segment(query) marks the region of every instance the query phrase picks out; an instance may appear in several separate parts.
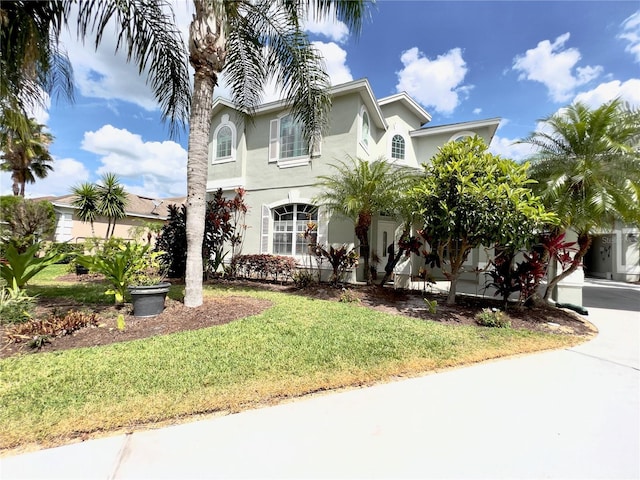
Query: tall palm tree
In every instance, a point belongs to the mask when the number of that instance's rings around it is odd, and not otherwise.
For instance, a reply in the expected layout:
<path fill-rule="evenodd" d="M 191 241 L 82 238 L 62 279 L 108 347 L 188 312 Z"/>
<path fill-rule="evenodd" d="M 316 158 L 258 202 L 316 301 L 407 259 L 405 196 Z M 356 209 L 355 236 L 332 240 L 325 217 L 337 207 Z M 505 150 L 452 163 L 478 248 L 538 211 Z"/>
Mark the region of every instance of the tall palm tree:
<path fill-rule="evenodd" d="M 249 116 L 259 103 L 265 86 L 271 77 L 282 87 L 293 115 L 303 126 L 303 132 L 312 147 L 318 142 L 327 124 L 330 101 L 328 92 L 329 82 L 321 56 L 312 46 L 302 28 L 302 21 L 309 16 L 320 18 L 335 18 L 344 22 L 355 31 L 359 30 L 365 7 L 365 0 L 288 0 L 218 1 L 194 0 L 196 12 L 190 29 L 189 50 L 191 64 L 195 70 L 193 95 L 191 105 L 187 191 L 187 260 L 184 304 L 194 308 L 202 303 L 202 284 L 203 262 L 201 252 L 206 204 L 207 146 L 214 88 L 222 71 L 231 90 L 233 99 L 239 109 Z"/>
<path fill-rule="evenodd" d="M 359 158 L 348 157 L 348 162 L 341 162 L 331 165 L 336 172 L 331 175 L 318 176 L 319 182 L 315 185 L 322 189 L 322 193 L 318 195 L 314 201 L 321 202 L 329 212 L 337 213 L 352 220 L 354 224 L 355 234 L 360 244 L 360 256 L 363 260 L 366 282 L 371 284 L 371 273 L 369 267 L 370 246 L 369 233 L 373 217 L 383 212 L 392 212 L 401 207 L 401 197 L 406 192 L 415 173 L 405 168 L 396 167 L 382 157 L 370 162 Z"/>
<path fill-rule="evenodd" d="M 572 229 L 578 234 L 578 250 L 569 268 L 549 281 L 544 297 L 547 300 L 556 284 L 577 269 L 591 244 L 593 232 L 614 227 L 615 220 L 640 225 L 640 112 L 632 109 L 616 98 L 596 108 L 591 108 L 581 103 L 576 103 L 544 119 L 543 128 L 520 141 L 535 146 L 538 150 L 532 161 L 531 176 L 539 182 L 533 187 L 543 200 L 547 208 L 555 212 L 562 222 L 561 230 Z"/>
<path fill-rule="evenodd" d="M 141 0 L 88 0 L 79 3 L 78 23 L 80 36 L 84 38 L 89 30 L 95 31 L 97 45 L 110 19 L 114 18 L 119 29 L 118 47 L 126 46 L 129 58 L 135 60 L 141 71 L 147 69 L 149 81 L 173 132 L 189 112 L 189 141 L 187 190 L 188 224 L 188 258 L 184 305 L 192 307 L 202 304 L 202 261 L 200 247 L 202 243 L 206 201 L 207 148 L 213 93 L 220 75 L 224 72 L 234 101 L 240 110 L 249 116 L 259 103 L 265 85 L 273 77 L 282 88 L 295 117 L 304 127 L 304 134 L 312 146 L 318 141 L 327 122 L 330 100 L 328 93 L 329 80 L 320 54 L 313 48 L 302 28 L 302 21 L 307 18 L 332 18 L 342 21 L 357 33 L 363 19 L 366 0 L 194 0 L 195 12 L 191 26 L 188 55 L 180 39 L 168 2 Z M 54 12 L 61 15 L 63 25 L 68 24 L 71 0 L 55 0 L 50 3 Z M 0 5 L 0 19 L 8 18 L 12 27 L 19 28 L 19 20 L 5 14 L 5 4 L 30 4 L 26 1 L 4 0 Z M 187 71 L 187 57 L 195 70 L 193 92 L 191 93 Z M 42 15 L 41 21 L 52 23 L 58 20 Z M 20 44 L 23 38 L 13 40 Z M 59 31 L 52 29 L 54 36 Z"/>
<path fill-rule="evenodd" d="M 94 184 L 88 182 L 84 182 L 72 188 L 72 192 L 75 198 L 72 201 L 72 205 L 78 208 L 77 215 L 80 220 L 85 223 L 89 222 L 91 226 L 92 237 L 95 237 L 94 221 L 98 215 L 98 205 L 99 197 L 97 189 Z"/>
<path fill-rule="evenodd" d="M 25 196 L 25 183 L 34 183 L 36 178 L 44 179 L 53 168 L 50 164 L 54 162 L 48 149 L 53 140 L 53 136 L 49 133 L 43 131 L 45 125 L 39 124 L 33 119 L 28 120 L 26 129 L 18 128 L 5 121 L 4 116 L 0 129 L 0 148 L 2 152 L 0 169 L 11 172 L 14 195 Z"/>
<path fill-rule="evenodd" d="M 96 187 L 98 201 L 97 206 L 98 214 L 107 218 L 108 222 L 105 238 L 113 236 L 117 220 L 126 217 L 126 208 L 128 201 L 126 192 L 120 183 L 118 177 L 113 173 L 104 173 Z"/>

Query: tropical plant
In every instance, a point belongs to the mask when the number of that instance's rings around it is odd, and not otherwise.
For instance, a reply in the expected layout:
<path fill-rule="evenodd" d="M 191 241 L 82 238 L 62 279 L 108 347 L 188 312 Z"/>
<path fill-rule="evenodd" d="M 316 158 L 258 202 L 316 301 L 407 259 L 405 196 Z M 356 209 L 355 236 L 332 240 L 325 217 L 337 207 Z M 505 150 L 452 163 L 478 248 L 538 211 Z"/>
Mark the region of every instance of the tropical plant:
<path fill-rule="evenodd" d="M 4 261 L 0 262 L 0 276 L 6 281 L 8 285 L 14 285 L 18 288 L 22 288 L 31 278 L 48 266 L 58 263 L 65 257 L 65 254 L 58 253 L 54 250 L 46 253 L 41 257 L 35 256 L 41 249 L 42 245 L 38 242 L 27 248 L 24 252 L 20 253 L 12 243 L 8 244 L 4 252 Z"/>
<path fill-rule="evenodd" d="M 72 201 L 72 205 L 77 208 L 76 214 L 79 220 L 84 223 L 89 222 L 91 226 L 92 237 L 95 237 L 94 222 L 98 215 L 98 205 L 99 201 L 97 189 L 95 185 L 89 182 L 84 182 L 78 185 L 77 185 L 72 188 L 72 193 L 74 196 Z"/>
<path fill-rule="evenodd" d="M 343 277 L 347 270 L 356 266 L 359 258 L 357 252 L 346 244 L 338 246 L 329 245 L 328 248 L 322 245 L 316 244 L 312 248 L 320 267 L 323 259 L 327 259 L 332 267 L 332 275 L 330 282 L 333 286 L 338 286 L 339 282 L 343 281 Z"/>
<path fill-rule="evenodd" d="M 23 252 L 31 245 L 37 241 L 47 237 L 55 230 L 55 212 L 52 204 L 48 201 L 27 200 L 19 196 L 1 196 L 0 201 L 0 217 L 3 222 L 0 226 L 0 238 L 2 242 L 2 250 L 9 243 L 13 244 L 19 252 Z"/>
<path fill-rule="evenodd" d="M 24 289 L 19 288 L 14 277 L 12 287 L 3 284 L 0 288 L 0 324 L 22 323 L 30 319 L 36 306 L 36 301 L 35 297 L 29 296 Z"/>
<path fill-rule="evenodd" d="M 509 317 L 505 313 L 501 311 L 496 309 L 492 309 L 484 308 L 482 311 L 475 315 L 476 323 L 481 326 L 497 328 L 511 328 L 511 323 Z"/>
<path fill-rule="evenodd" d="M 475 136 L 462 140 L 445 144 L 425 167 L 425 176 L 412 192 L 417 211 L 421 214 L 424 224 L 422 235 L 437 254 L 442 272 L 451 284 L 446 304 L 454 304 L 458 279 L 463 270 L 463 265 L 472 249 L 482 245 L 497 244 L 520 248 L 533 240 L 535 231 L 545 225 L 555 221 L 554 215 L 546 212 L 540 200 L 532 194 L 529 185 L 534 182 L 527 177 L 528 164 L 520 165 L 487 152 L 488 147 L 481 138 Z"/>
<path fill-rule="evenodd" d="M 151 285 L 159 283 L 163 275 L 163 266 L 161 260 L 162 252 L 152 250 L 150 245 L 133 242 L 127 242 L 117 239 L 112 239 L 92 255 L 82 255 L 77 257 L 77 262 L 93 272 L 103 274 L 112 287 L 104 293 L 115 296 L 115 304 L 123 304 L 128 285 Z"/>
<path fill-rule="evenodd" d="M 107 231 L 105 237 L 108 238 L 113 236 L 117 220 L 127 217 L 125 209 L 128 202 L 127 194 L 123 187 L 119 182 L 118 176 L 110 172 L 103 174 L 99 182 L 96 187 L 98 198 L 97 209 L 100 215 L 108 219 Z"/>
<path fill-rule="evenodd" d="M 313 201 L 322 203 L 329 212 L 336 213 L 353 221 L 355 229 L 355 235 L 359 242 L 360 256 L 363 260 L 365 278 L 368 284 L 372 283 L 369 265 L 370 257 L 369 233 L 373 218 L 382 212 L 393 213 L 397 210 L 401 198 L 415 176 L 409 169 L 395 166 L 382 157 L 370 162 L 360 158 L 348 157 L 348 161 L 331 165 L 335 172 L 331 175 L 321 175 L 316 185 L 322 192 Z"/>
<path fill-rule="evenodd" d="M 640 226 L 640 112 L 615 99 L 594 109 L 578 102 L 542 120 L 541 128 L 520 142 L 532 145 L 538 150 L 532 160 L 531 177 L 539 182 L 533 187 L 548 209 L 554 211 L 560 220 L 558 231 L 563 232 L 570 228 L 578 235 L 578 248 L 569 267 L 548 281 L 544 298 L 548 300 L 557 283 L 577 269 L 592 242 L 592 236 L 595 232 L 612 228 L 617 220 Z"/>
<path fill-rule="evenodd" d="M 0 169 L 10 172 L 13 183 L 13 194 L 25 197 L 25 183 L 34 183 L 36 178 L 44 179 L 53 168 L 51 164 L 53 160 L 48 149 L 53 140 L 53 135 L 43 131 L 46 125 L 38 124 L 33 118 L 27 121 L 27 128 L 18 128 L 3 117 L 0 126 L 0 151 L 2 151 Z"/>

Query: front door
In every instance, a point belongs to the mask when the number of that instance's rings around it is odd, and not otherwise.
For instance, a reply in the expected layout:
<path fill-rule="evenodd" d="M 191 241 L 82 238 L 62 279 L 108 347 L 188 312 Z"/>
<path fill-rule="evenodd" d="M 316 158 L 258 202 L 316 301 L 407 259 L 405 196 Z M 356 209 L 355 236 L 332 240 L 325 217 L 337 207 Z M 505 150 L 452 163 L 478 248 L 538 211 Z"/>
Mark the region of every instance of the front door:
<path fill-rule="evenodd" d="M 379 261 L 377 269 L 378 272 L 383 272 L 388 260 L 388 251 L 387 253 L 388 246 L 395 242 L 396 223 L 392 221 L 379 221 L 377 231 L 377 239 L 375 251 L 379 258 Z"/>

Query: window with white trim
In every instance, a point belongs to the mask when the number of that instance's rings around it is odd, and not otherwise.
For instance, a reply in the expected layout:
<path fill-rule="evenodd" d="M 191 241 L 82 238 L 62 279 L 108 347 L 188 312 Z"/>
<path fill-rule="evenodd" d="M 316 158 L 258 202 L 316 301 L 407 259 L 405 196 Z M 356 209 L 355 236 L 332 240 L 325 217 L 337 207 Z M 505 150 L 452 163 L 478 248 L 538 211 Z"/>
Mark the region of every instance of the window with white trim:
<path fill-rule="evenodd" d="M 401 135 L 397 134 L 393 136 L 391 143 L 391 158 L 394 160 L 401 160 L 401 161 L 405 159 L 405 139 Z"/>
<path fill-rule="evenodd" d="M 308 165 L 310 160 L 309 144 L 305 140 L 300 122 L 296 121 L 292 114 L 288 114 L 270 121 L 269 154 L 269 162 L 276 162 L 280 168 L 295 167 L 295 166 Z M 320 145 L 316 145 L 312 157 L 319 156 Z"/>
<path fill-rule="evenodd" d="M 304 233 L 309 222 L 314 222 L 317 226 L 318 220 L 318 207 L 308 204 L 289 204 L 272 209 L 273 221 L 273 241 L 272 246 L 273 254 L 280 255 L 302 255 L 306 253 L 308 244 L 316 242 L 314 238 L 304 238 Z"/>
<path fill-rule="evenodd" d="M 222 163 L 235 161 L 236 153 L 236 128 L 233 122 L 229 121 L 229 115 L 226 114 L 222 116 L 220 123 L 214 131 L 212 137 L 213 163 Z"/>

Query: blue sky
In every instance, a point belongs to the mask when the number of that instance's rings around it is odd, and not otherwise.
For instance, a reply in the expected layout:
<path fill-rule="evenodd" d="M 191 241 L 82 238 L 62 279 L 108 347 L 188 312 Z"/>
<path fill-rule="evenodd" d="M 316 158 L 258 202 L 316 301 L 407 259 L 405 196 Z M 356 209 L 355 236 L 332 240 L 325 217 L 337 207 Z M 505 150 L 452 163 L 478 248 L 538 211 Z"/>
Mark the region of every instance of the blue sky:
<path fill-rule="evenodd" d="M 308 22 L 306 27 L 317 48 L 324 54 L 333 84 L 366 77 L 378 98 L 407 90 L 432 116 L 431 126 L 497 117 L 503 120 L 490 149 L 495 153 L 521 161 L 530 152 L 527 146 L 512 143 L 536 129 L 538 120 L 577 100 L 596 106 L 618 95 L 634 106 L 640 106 L 640 10 L 638 1 L 409 1 L 378 0 L 358 39 L 344 25 Z M 133 66 L 126 64 L 122 55 L 115 56 L 113 36 L 108 35 L 97 53 L 88 41 L 84 46 L 69 34 L 62 39 L 74 67 L 77 100 L 72 104 L 54 98 L 46 111 L 37 112 L 37 119 L 48 125 L 56 140 L 51 147 L 55 169 L 48 178 L 26 186 L 27 197 L 68 194 L 72 186 L 83 181 L 96 181 L 103 172 L 116 172 L 129 191 L 153 197 L 177 196 L 186 194 L 187 138 L 170 139 L 148 88 Z M 177 20 L 186 40 L 192 8 L 190 1 L 177 0 L 174 5 Z M 9 174 L 0 174 L 1 194 L 11 193 Z M 277 86 L 271 86 L 265 94 L 266 101 L 278 97 Z M 224 85 L 215 94 L 227 96 Z"/>

